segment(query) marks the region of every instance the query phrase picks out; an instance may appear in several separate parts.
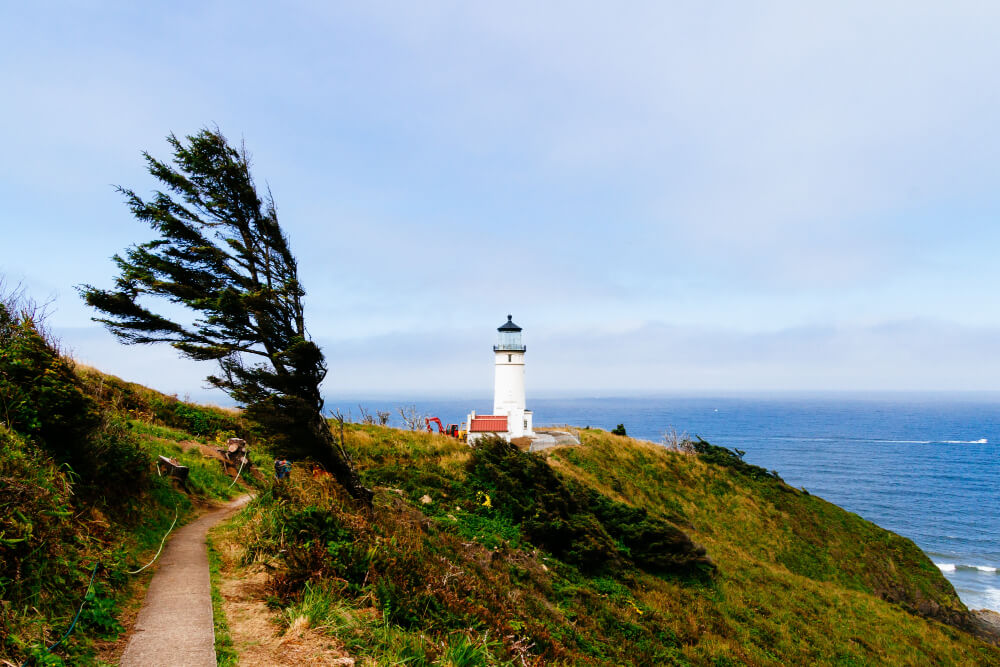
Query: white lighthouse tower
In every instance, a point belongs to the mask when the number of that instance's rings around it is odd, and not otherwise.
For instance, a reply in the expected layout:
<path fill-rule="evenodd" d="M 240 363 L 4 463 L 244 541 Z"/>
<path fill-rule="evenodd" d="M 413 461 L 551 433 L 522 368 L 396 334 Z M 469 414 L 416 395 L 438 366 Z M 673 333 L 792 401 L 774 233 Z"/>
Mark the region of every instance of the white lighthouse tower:
<path fill-rule="evenodd" d="M 468 418 L 468 435 L 470 443 L 488 433 L 494 433 L 509 439 L 534 435 L 532 427 L 532 412 L 525 409 L 525 398 L 524 359 L 526 348 L 522 341 L 521 328 L 512 321 L 512 316 L 508 315 L 507 322 L 499 326 L 497 344 L 493 347 L 495 356 L 495 377 L 493 415 L 477 415 L 473 411 Z"/>
<path fill-rule="evenodd" d="M 507 322 L 498 328 L 498 342 L 494 347 L 495 359 L 495 385 L 493 415 L 507 415 L 509 437 L 532 436 L 532 413 L 526 410 L 525 393 L 525 356 L 526 348 L 522 340 L 522 329 L 512 321 L 512 316 L 508 315 Z"/>

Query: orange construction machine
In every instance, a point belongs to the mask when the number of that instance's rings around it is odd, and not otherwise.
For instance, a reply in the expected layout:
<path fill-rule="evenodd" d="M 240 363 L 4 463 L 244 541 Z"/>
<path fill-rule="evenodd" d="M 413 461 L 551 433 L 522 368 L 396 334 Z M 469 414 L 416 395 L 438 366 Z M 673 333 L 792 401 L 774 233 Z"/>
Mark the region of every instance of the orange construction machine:
<path fill-rule="evenodd" d="M 458 425 L 454 424 L 450 424 L 446 427 L 443 426 L 441 420 L 436 417 L 431 417 L 429 418 L 425 418 L 426 427 L 429 432 L 433 432 L 432 423 L 436 423 L 438 428 L 439 433 L 448 435 L 459 439 L 464 442 L 467 438 L 467 431 L 464 429 L 460 429 Z"/>

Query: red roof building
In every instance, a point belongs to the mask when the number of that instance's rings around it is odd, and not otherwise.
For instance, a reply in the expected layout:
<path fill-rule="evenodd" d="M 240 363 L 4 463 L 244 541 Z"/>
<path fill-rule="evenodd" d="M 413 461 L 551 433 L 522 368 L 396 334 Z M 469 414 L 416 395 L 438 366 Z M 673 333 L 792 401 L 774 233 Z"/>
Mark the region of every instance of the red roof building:
<path fill-rule="evenodd" d="M 506 433 L 508 428 L 506 415 L 484 415 L 472 417 L 469 427 L 469 433 Z"/>

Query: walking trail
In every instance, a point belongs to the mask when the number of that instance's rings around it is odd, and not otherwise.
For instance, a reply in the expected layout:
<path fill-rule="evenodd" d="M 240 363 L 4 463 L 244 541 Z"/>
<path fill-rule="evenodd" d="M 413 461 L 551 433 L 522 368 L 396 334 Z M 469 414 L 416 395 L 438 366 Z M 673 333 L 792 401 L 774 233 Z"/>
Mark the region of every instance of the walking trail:
<path fill-rule="evenodd" d="M 245 495 L 177 530 L 162 554 L 159 566 L 148 588 L 146 596 L 120 663 L 121 667 L 215 667 L 214 629 L 209 568 L 206 540 L 208 530 L 250 500 L 251 496 Z"/>

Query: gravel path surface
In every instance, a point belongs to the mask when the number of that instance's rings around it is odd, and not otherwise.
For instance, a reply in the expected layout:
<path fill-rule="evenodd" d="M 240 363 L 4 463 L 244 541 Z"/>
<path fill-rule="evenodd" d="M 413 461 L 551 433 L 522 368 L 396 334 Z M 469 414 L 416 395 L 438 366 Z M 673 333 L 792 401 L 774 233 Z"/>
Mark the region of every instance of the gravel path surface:
<path fill-rule="evenodd" d="M 166 546 L 148 590 L 120 664 L 124 667 L 215 667 L 214 630 L 206 536 L 210 528 L 230 515 L 252 497 L 243 496 L 221 508 L 210 512 L 176 531 Z"/>
<path fill-rule="evenodd" d="M 557 446 L 572 445 L 579 445 L 580 441 L 578 437 L 566 431 L 544 430 L 546 431 L 536 431 L 533 439 L 528 450 L 533 452 L 542 450 Z"/>

